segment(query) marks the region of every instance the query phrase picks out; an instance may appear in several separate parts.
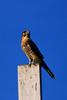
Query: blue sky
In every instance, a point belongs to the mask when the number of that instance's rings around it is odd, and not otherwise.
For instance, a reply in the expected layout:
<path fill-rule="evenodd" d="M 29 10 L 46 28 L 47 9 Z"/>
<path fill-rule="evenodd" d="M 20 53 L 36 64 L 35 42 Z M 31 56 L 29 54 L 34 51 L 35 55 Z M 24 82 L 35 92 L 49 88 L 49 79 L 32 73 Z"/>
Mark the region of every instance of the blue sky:
<path fill-rule="evenodd" d="M 47 73 L 45 72 L 43 68 L 42 69 L 42 94 L 43 100 L 62 100 L 67 99 L 67 1 L 65 0 L 10 0 L 1 0 L 0 3 L 0 100 L 18 100 L 18 90 L 17 85 L 18 87 L 17 80 L 17 68 L 18 64 L 23 64 L 28 63 L 28 60 L 24 54 L 21 49 L 20 43 L 21 39 L 21 32 L 26 28 L 30 29 L 31 31 L 31 37 L 35 42 L 38 46 L 45 58 L 45 60 L 48 65 L 55 74 L 56 76 L 56 80 L 51 79 Z"/>

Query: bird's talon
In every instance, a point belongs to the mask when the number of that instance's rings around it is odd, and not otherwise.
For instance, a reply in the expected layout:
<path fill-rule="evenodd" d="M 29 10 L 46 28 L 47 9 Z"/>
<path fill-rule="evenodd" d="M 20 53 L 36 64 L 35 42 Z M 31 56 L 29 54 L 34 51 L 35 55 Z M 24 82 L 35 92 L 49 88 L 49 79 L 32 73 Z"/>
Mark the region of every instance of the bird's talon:
<path fill-rule="evenodd" d="M 36 66 L 37 64 L 38 63 L 32 62 L 32 64 Z"/>

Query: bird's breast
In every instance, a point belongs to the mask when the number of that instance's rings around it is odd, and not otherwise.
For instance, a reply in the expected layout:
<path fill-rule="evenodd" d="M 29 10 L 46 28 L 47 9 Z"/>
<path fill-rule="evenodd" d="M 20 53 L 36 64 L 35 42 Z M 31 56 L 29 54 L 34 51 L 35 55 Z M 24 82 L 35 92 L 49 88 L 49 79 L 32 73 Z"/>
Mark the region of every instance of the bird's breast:
<path fill-rule="evenodd" d="M 27 46 L 23 46 L 23 50 L 27 56 L 29 58 L 34 59 L 38 58 L 34 51 L 31 49 L 30 45 L 25 45 Z"/>

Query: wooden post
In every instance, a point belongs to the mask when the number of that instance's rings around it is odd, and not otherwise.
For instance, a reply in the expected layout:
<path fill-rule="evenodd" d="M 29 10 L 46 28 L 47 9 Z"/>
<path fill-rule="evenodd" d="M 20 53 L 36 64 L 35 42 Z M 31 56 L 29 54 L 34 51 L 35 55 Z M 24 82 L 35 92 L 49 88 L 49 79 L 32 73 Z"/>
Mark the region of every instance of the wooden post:
<path fill-rule="evenodd" d="M 35 65 L 31 65 L 31 67 L 28 65 L 19 65 L 18 68 L 18 99 L 21 100 L 41 100 L 41 96 L 40 87 L 40 68 L 39 64 Z"/>

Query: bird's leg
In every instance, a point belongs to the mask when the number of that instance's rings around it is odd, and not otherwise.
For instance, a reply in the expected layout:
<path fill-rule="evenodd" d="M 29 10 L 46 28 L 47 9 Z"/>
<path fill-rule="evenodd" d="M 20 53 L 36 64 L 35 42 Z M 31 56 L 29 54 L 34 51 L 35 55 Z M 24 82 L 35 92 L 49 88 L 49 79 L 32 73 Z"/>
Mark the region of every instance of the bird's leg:
<path fill-rule="evenodd" d="M 33 63 L 36 67 L 36 65 L 41 63 L 40 59 L 35 59 L 32 61 L 32 65 Z"/>
<path fill-rule="evenodd" d="M 33 60 L 29 59 L 29 67 L 31 67 L 32 61 Z"/>
<path fill-rule="evenodd" d="M 36 66 L 38 62 L 38 60 L 37 59 L 33 59 L 32 64 Z"/>
<path fill-rule="evenodd" d="M 32 64 L 36 66 L 38 64 L 36 62 L 32 61 Z"/>

